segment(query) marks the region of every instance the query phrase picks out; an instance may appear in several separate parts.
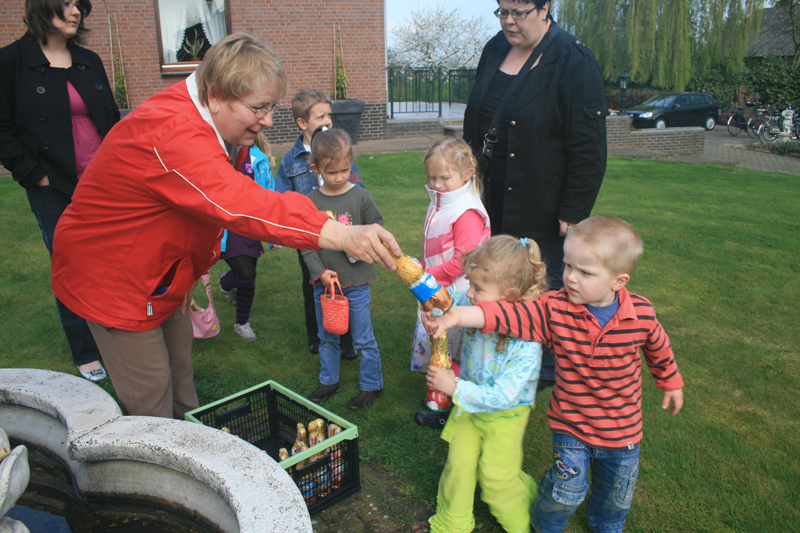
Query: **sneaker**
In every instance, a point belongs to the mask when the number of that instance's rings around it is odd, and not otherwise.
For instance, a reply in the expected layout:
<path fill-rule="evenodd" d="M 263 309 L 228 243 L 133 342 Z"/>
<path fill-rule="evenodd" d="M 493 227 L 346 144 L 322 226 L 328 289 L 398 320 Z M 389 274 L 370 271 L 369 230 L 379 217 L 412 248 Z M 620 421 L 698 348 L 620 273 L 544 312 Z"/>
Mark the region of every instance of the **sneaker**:
<path fill-rule="evenodd" d="M 370 407 L 375 400 L 382 394 L 382 390 L 377 390 L 375 391 L 362 391 L 356 396 L 348 401 L 345 406 L 352 410 L 364 410 Z"/>
<path fill-rule="evenodd" d="M 248 320 L 248 322 L 242 325 L 238 324 L 234 324 L 234 332 L 241 338 L 246 341 L 250 341 L 251 342 L 257 340 L 257 337 L 251 327 Z"/>
<path fill-rule="evenodd" d="M 541 391 L 554 386 L 555 384 L 555 380 L 539 380 L 537 386 L 537 391 Z"/>
<path fill-rule="evenodd" d="M 223 277 L 228 273 L 226 272 L 220 272 L 219 279 L 219 286 L 220 290 L 223 295 L 224 299 L 229 303 L 236 306 L 236 288 L 231 290 L 227 291 L 222 288 L 221 281 Z"/>
<path fill-rule="evenodd" d="M 345 360 L 354 360 L 358 358 L 358 352 L 354 349 L 351 350 L 353 351 L 342 351 L 340 355 L 340 359 Z"/>
<path fill-rule="evenodd" d="M 319 350 L 320 346 L 318 343 L 313 343 L 309 345 L 309 352 L 312 354 L 319 354 Z"/>
<path fill-rule="evenodd" d="M 423 411 L 418 411 L 415 415 L 414 419 L 417 424 L 424 427 L 429 427 L 435 429 L 442 429 L 447 421 L 451 410 L 435 412 Z"/>
<path fill-rule="evenodd" d="M 97 383 L 104 380 L 108 377 L 105 369 L 101 367 L 101 368 L 93 370 L 86 372 L 79 370 L 82 377 L 90 381 L 90 382 Z"/>
<path fill-rule="evenodd" d="M 331 385 L 320 384 L 316 390 L 310 395 L 308 397 L 309 400 L 316 403 L 320 403 L 327 399 L 331 397 L 338 392 L 339 388 L 339 383 Z"/>

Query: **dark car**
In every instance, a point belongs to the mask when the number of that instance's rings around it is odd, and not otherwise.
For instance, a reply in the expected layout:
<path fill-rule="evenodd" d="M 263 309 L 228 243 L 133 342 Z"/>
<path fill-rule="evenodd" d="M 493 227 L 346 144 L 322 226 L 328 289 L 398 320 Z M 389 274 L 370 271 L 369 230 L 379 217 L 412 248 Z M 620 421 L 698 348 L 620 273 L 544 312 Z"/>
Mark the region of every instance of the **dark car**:
<path fill-rule="evenodd" d="M 631 108 L 625 111 L 633 118 L 633 126 L 637 128 L 654 128 L 701 126 L 708 130 L 713 130 L 719 115 L 718 104 L 711 95 L 698 93 L 666 93 L 653 96 L 642 104 Z"/>

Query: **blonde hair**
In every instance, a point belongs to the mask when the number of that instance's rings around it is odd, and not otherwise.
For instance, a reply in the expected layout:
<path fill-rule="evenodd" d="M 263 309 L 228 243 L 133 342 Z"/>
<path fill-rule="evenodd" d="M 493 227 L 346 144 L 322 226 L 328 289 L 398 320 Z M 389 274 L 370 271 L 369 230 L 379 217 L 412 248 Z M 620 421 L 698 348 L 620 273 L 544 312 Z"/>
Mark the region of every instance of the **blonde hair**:
<path fill-rule="evenodd" d="M 261 130 L 257 135 L 254 141 L 254 145 L 262 151 L 268 158 L 271 170 L 275 168 L 275 160 L 272 154 L 271 146 L 269 144 L 264 133 L 265 130 Z"/>
<path fill-rule="evenodd" d="M 534 240 L 525 238 L 521 239 L 506 235 L 497 235 L 482 243 L 471 252 L 462 256 L 462 265 L 468 278 L 476 272 L 480 273 L 486 281 L 497 284 L 500 291 L 506 293 L 506 301 L 510 302 L 535 300 L 548 289 L 547 273 L 538 244 Z M 505 351 L 505 335 L 500 334 L 494 351 L 501 353 Z"/>
<path fill-rule="evenodd" d="M 295 123 L 299 117 L 307 121 L 312 107 L 319 103 L 324 103 L 331 104 L 331 99 L 324 93 L 318 90 L 309 88 L 301 88 L 294 96 L 291 102 L 293 118 Z"/>
<path fill-rule="evenodd" d="M 462 256 L 461 262 L 467 277 L 478 271 L 489 282 L 496 283 L 502 292 L 510 292 L 506 301 L 533 301 L 548 289 L 545 265 L 541 258 L 541 253 L 538 245 L 533 239 L 520 239 L 507 235 L 497 235 L 482 243 L 472 251 Z"/>
<path fill-rule="evenodd" d="M 284 97 L 288 89 L 288 78 L 274 49 L 266 41 L 246 33 L 241 32 L 230 35 L 220 40 L 208 50 L 196 71 L 196 78 L 199 100 L 204 106 L 208 106 L 208 96 L 214 96 L 222 99 L 231 100 L 245 96 L 265 85 L 278 91 L 280 99 Z"/>
<path fill-rule="evenodd" d="M 314 133 L 312 137 L 310 163 L 314 164 L 321 169 L 321 162 L 329 159 L 336 160 L 342 159 L 349 157 L 352 162 L 353 154 L 351 139 L 348 133 L 341 129 L 321 129 L 324 127 L 319 127 Z"/>
<path fill-rule="evenodd" d="M 438 141 L 433 145 L 424 158 L 424 162 L 428 179 L 433 174 L 432 167 L 436 164 L 440 165 L 444 163 L 452 165 L 462 173 L 471 168 L 473 169 L 473 174 L 470 178 L 473 190 L 478 196 L 482 196 L 483 192 L 483 185 L 478 174 L 479 170 L 478 164 L 469 146 L 463 139 L 447 137 Z"/>
<path fill-rule="evenodd" d="M 580 239 L 583 244 L 590 247 L 603 267 L 613 274 L 632 274 L 636 267 L 643 252 L 643 241 L 640 235 L 625 221 L 615 217 L 607 216 L 598 216 L 588 218 L 573 226 L 570 226 L 566 235 L 566 239 Z"/>

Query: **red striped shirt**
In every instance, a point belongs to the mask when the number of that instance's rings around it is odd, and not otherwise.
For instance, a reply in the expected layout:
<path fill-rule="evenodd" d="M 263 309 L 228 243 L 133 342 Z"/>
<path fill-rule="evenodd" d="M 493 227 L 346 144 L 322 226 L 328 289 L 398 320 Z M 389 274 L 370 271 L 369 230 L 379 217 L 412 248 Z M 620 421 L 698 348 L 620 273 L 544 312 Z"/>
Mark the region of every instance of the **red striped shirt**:
<path fill-rule="evenodd" d="M 647 299 L 623 289 L 618 291 L 620 308 L 605 327 L 601 328 L 595 317 L 583 306 L 571 303 L 564 289 L 547 293 L 534 302 L 476 302 L 485 312 L 486 326 L 481 333 L 499 332 L 506 335 L 545 343 L 553 352 L 556 364 L 556 382 L 548 409 L 549 424 L 553 432 L 567 434 L 592 447 L 615 449 L 627 448 L 642 439 L 641 376 L 642 359 L 638 348 L 644 352 L 645 360 L 658 388 L 668 390 L 682 389 L 684 384 L 675 361 L 668 336 L 658 321 L 651 303 Z"/>

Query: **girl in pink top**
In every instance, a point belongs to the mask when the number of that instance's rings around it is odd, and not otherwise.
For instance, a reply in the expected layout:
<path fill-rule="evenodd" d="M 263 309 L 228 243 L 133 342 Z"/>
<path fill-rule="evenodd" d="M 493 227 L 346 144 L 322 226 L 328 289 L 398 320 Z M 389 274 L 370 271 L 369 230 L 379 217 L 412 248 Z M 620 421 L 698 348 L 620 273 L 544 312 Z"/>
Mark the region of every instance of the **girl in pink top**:
<path fill-rule="evenodd" d="M 422 266 L 443 286 L 447 287 L 458 305 L 470 287 L 460 263 L 461 256 L 473 250 L 479 244 L 490 237 L 490 224 L 488 215 L 481 201 L 482 185 L 477 176 L 478 165 L 468 145 L 462 139 L 448 138 L 439 141 L 431 148 L 424 160 L 427 177 L 426 189 L 431 199 L 426 218 L 424 229 Z M 426 406 L 434 412 L 419 411 L 415 417 L 418 424 L 433 427 L 442 427 L 447 418 L 450 403 L 449 399 L 432 397 L 426 397 Z M 428 336 L 418 317 L 415 329 L 410 368 L 415 371 L 425 371 L 430 357 L 430 344 Z M 449 335 L 449 354 L 456 359 L 460 353 L 461 337 L 461 328 L 453 328 Z"/>

